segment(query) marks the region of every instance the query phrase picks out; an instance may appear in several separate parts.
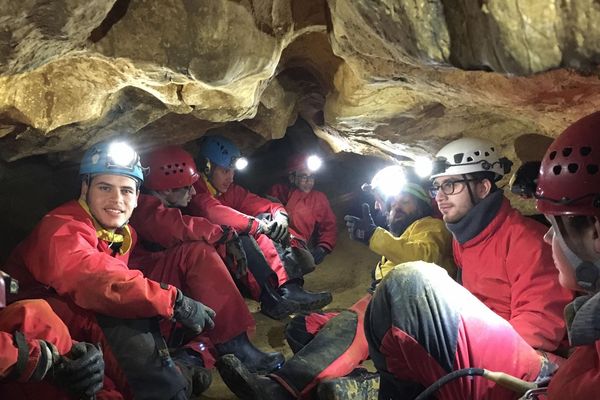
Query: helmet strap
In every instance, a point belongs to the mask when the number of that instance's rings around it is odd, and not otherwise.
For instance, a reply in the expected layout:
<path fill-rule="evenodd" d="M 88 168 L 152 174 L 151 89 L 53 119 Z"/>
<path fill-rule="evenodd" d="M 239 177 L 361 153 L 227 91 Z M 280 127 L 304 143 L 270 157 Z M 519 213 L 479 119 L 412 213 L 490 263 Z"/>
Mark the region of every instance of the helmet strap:
<path fill-rule="evenodd" d="M 467 188 L 472 205 L 474 206 L 479 203 L 476 200 L 471 187 L 470 184 L 470 182 L 466 181 L 465 184 Z M 469 179 L 467 175 L 466 174 L 462 174 L 463 179 L 465 180 Z"/>
<path fill-rule="evenodd" d="M 586 290 L 594 292 L 600 289 L 600 261 L 592 262 L 583 260 L 574 252 L 570 248 L 567 244 L 557 223 L 555 217 L 551 217 L 552 225 L 554 230 L 554 234 L 562 251 L 570 265 L 574 269 L 578 285 Z"/>
<path fill-rule="evenodd" d="M 207 158 L 204 159 L 204 164 L 205 164 L 203 172 L 209 179 L 212 174 L 212 166 L 210 160 Z"/>

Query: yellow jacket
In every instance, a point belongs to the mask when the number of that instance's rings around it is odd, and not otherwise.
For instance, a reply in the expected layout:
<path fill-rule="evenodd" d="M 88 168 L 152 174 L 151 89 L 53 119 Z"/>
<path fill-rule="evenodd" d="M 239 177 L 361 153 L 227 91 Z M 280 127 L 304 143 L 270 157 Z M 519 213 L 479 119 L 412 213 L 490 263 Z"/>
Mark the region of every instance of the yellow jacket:
<path fill-rule="evenodd" d="M 406 262 L 420 260 L 436 264 L 444 268 L 454 279 L 456 271 L 452 253 L 452 237 L 442 220 L 431 217 L 424 217 L 414 222 L 398 237 L 393 236 L 388 230 L 378 227 L 370 239 L 369 246 L 371 250 L 382 256 L 382 260 L 377 264 L 375 272 L 375 278 L 378 282 L 391 270 L 397 265 Z"/>

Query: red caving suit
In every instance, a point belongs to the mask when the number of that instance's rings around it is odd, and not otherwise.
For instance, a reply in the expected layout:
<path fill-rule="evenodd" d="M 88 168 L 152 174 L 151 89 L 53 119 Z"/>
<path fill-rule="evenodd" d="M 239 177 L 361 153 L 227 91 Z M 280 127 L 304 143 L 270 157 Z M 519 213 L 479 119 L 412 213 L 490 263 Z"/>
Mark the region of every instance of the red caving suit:
<path fill-rule="evenodd" d="M 330 252 L 334 249 L 337 237 L 337 229 L 336 218 L 324 193 L 314 190 L 306 193 L 289 184 L 278 183 L 272 186 L 266 194 L 278 199 L 284 205 L 290 219 L 290 226 L 304 238 L 308 241 L 315 233 L 315 246 L 319 246 L 324 248 Z"/>
<path fill-rule="evenodd" d="M 158 317 L 171 319 L 178 289 L 170 285 L 164 285 L 144 277 L 141 271 L 128 268 L 129 251 L 135 243 L 135 232 L 126 225 L 122 230 L 122 245 L 117 252 L 108 247 L 112 241 L 117 241 L 116 237 L 102 236 L 110 234 L 95 223 L 84 202 L 70 201 L 47 213 L 28 237 L 13 251 L 6 264 L 5 271 L 20 282 L 19 298 L 44 298 L 64 322 L 74 340 L 101 344 L 104 352 L 105 368 L 105 387 L 112 387 L 106 378 L 110 379 L 121 393 L 128 393 L 127 381 L 96 319 L 96 313 L 118 318 L 135 319 Z"/>
<path fill-rule="evenodd" d="M 153 196 L 141 194 L 130 222 L 138 234 L 139 243 L 133 250 L 129 263 L 130 268 L 141 269 L 148 278 L 173 285 L 181 289 L 184 294 L 210 307 L 216 312 L 214 328 L 204 334 L 215 344 L 224 343 L 244 332 L 254 328 L 255 324 L 244 300 L 234 282 L 229 271 L 213 245 L 224 235 L 222 228 L 201 217 L 183 215 L 179 209 L 165 207 L 159 199 Z"/>
<path fill-rule="evenodd" d="M 268 213 L 274 216 L 278 212 L 288 213 L 281 204 L 273 202 L 254 194 L 233 182 L 226 193 L 218 194 L 217 192 L 203 174 L 202 177 L 193 185 L 197 193 L 193 198 L 185 212 L 192 215 L 204 217 L 214 224 L 230 226 L 241 234 L 248 234 L 254 236 L 264 256 L 272 271 L 276 274 L 279 287 L 294 278 L 301 278 L 301 276 L 290 276 L 286 270 L 272 240 L 268 236 L 258 233 L 259 223 L 254 216 L 264 213 Z M 260 294 L 260 288 L 249 272 L 248 286 L 254 299 L 258 299 Z M 297 240 L 292 240 L 291 246 L 300 246 Z M 298 236 L 296 232 L 290 231 L 293 235 Z"/>

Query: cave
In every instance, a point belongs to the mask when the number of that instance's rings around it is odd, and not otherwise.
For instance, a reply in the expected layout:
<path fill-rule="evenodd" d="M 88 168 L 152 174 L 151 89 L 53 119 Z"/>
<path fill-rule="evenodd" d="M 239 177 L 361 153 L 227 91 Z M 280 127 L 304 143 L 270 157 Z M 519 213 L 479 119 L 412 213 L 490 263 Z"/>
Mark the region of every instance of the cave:
<path fill-rule="evenodd" d="M 444 144 L 465 136 L 491 139 L 517 169 L 523 162 L 540 160 L 553 138 L 578 119 L 600 109 L 600 27 L 600 3 L 594 0 L 542 2 L 531 0 L 512 2 L 460 0 L 409 1 L 277 0 L 171 0 L 158 2 L 135 0 L 90 0 L 85 2 L 0 0 L 0 212 L 0 262 L 4 262 L 11 252 L 49 210 L 79 195 L 78 166 L 83 152 L 98 141 L 124 139 L 143 154 L 161 145 L 178 144 L 195 154 L 200 140 L 207 135 L 223 135 L 234 141 L 250 161 L 249 169 L 237 175 L 236 181 L 259 195 L 276 180 L 286 179 L 283 165 L 294 152 L 317 152 L 325 161 L 315 187 L 327 195 L 337 216 L 339 245 L 317 271 L 307 276 L 306 285 L 312 290 L 332 290 L 334 299 L 327 309 L 342 309 L 352 305 L 370 285 L 371 269 L 379 259 L 368 248 L 349 239 L 342 217 L 358 213 L 365 196 L 360 188 L 382 167 L 393 164 L 411 165 L 420 157 L 432 158 Z M 257 302 L 247 301 L 258 323 L 255 335 L 258 345 L 292 355 L 283 335 L 284 324 L 259 314 Z M 508 176 L 500 182 L 512 204 L 526 214 L 535 214 L 534 202 L 510 194 Z M 235 399 L 215 373 L 215 383 L 200 399 Z"/>

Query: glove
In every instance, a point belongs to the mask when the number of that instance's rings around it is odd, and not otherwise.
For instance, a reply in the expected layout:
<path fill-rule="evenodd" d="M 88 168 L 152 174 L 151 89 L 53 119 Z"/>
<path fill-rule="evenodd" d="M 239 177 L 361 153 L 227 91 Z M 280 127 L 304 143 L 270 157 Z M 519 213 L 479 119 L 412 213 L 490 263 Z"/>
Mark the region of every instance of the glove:
<path fill-rule="evenodd" d="M 281 242 L 285 240 L 289 234 L 288 229 L 288 218 L 286 214 L 279 211 L 275 216 L 273 220 L 269 223 L 267 235 L 275 242 Z"/>
<path fill-rule="evenodd" d="M 311 250 L 311 253 L 313 257 L 315 265 L 319 265 L 329 253 L 329 250 L 328 250 L 321 246 L 317 246 Z"/>
<path fill-rule="evenodd" d="M 186 296 L 178 289 L 174 310 L 174 319 L 197 334 L 201 333 L 206 326 L 209 330 L 214 327 L 214 323 L 213 319 L 216 313 L 210 308 L 201 303 Z"/>
<path fill-rule="evenodd" d="M 371 237 L 376 229 L 376 226 L 370 212 L 370 206 L 365 202 L 362 206 L 362 219 L 354 216 L 346 215 L 344 219 L 351 239 L 356 240 L 368 245 Z"/>
<path fill-rule="evenodd" d="M 54 384 L 64 389 L 77 398 L 91 398 L 102 389 L 104 376 L 104 366 L 103 354 L 100 348 L 88 343 L 81 342 L 74 345 L 68 354 L 61 357 L 53 367 L 48 375 Z"/>
<path fill-rule="evenodd" d="M 260 218 L 256 218 L 256 220 L 258 223 L 258 227 L 256 231 L 256 235 L 261 234 L 268 234 L 269 230 L 269 225 L 270 221 L 264 220 Z"/>
<path fill-rule="evenodd" d="M 233 234 L 230 239 L 225 242 L 226 253 L 225 256 L 225 262 L 227 266 L 233 274 L 235 278 L 239 280 L 247 275 L 248 264 L 246 254 L 240 238 L 236 232 L 232 229 Z"/>

